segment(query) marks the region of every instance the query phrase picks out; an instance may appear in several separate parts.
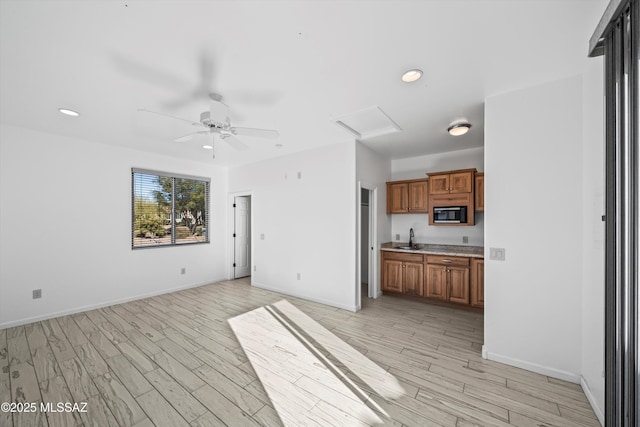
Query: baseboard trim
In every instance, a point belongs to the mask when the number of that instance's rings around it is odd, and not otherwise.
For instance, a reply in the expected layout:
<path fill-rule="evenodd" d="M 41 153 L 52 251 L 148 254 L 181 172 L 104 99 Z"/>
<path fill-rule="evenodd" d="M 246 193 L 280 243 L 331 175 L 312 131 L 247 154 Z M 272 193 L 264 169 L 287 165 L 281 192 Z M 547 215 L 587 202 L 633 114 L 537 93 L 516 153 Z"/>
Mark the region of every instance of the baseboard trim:
<path fill-rule="evenodd" d="M 281 289 L 255 282 L 252 282 L 252 286 L 262 289 L 306 300 L 342 309 L 353 312 L 357 312 L 358 308 L 356 305 L 350 306 L 318 298 L 311 297 L 297 293 L 288 291 L 284 291 Z"/>
<path fill-rule="evenodd" d="M 593 410 L 601 425 L 601 427 L 605 425 L 604 417 L 604 413 L 602 409 L 598 405 L 596 400 L 586 380 L 581 375 L 580 380 L 580 384 Z"/>
<path fill-rule="evenodd" d="M 502 363 L 527 370 L 544 375 L 563 380 L 577 384 L 580 384 L 581 380 L 581 376 L 578 374 L 530 362 L 490 352 L 486 349 L 483 349 L 483 353 L 486 352 L 486 359 Z"/>
<path fill-rule="evenodd" d="M 157 291 L 105 302 L 94 304 L 84 306 L 41 315 L 2 323 L 0 323 L 0 329 L 4 329 L 23 325 L 40 321 L 96 309 L 146 298 L 201 286 L 227 280 L 224 278 L 220 278 L 198 283 Z"/>

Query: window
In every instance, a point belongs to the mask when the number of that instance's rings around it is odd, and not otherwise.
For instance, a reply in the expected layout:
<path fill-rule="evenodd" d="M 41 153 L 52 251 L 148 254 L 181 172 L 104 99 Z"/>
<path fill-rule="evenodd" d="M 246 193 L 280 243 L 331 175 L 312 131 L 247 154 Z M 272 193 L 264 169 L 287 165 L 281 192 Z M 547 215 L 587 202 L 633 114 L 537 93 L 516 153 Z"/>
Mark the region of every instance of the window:
<path fill-rule="evenodd" d="M 191 177 L 137 169 L 132 169 L 132 248 L 140 248 L 202 243 L 209 243 L 209 179 L 205 178 Z"/>

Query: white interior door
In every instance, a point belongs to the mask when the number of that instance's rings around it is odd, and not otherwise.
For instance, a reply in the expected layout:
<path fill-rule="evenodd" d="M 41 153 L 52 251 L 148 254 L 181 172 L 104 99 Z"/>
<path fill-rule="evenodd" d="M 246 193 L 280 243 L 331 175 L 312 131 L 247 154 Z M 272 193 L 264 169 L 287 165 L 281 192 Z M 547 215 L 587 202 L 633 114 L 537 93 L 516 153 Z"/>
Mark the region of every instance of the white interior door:
<path fill-rule="evenodd" d="M 250 276 L 251 272 L 251 233 L 250 224 L 251 200 L 250 196 L 239 196 L 234 198 L 234 264 L 234 278 L 238 278 Z"/>

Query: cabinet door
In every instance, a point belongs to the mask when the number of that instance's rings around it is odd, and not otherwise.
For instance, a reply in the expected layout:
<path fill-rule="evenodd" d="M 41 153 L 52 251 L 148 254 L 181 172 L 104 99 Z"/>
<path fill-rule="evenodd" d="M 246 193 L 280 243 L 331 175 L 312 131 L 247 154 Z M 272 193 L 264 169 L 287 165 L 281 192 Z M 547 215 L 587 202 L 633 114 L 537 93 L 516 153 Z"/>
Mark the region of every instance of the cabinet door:
<path fill-rule="evenodd" d="M 408 207 L 409 213 L 428 213 L 428 209 L 427 202 L 428 198 L 427 194 L 427 185 L 428 181 L 424 181 L 420 182 L 413 182 L 408 184 L 408 189 L 409 203 Z"/>
<path fill-rule="evenodd" d="M 403 267 L 404 271 L 404 275 L 403 292 L 409 294 L 421 296 L 423 295 L 424 271 L 424 264 L 420 263 L 413 263 L 405 262 Z"/>
<path fill-rule="evenodd" d="M 463 172 L 459 173 L 455 173 L 450 175 L 449 179 L 450 189 L 450 193 L 471 193 L 473 186 L 474 174 L 471 172 Z"/>
<path fill-rule="evenodd" d="M 475 211 L 484 211 L 484 175 L 478 174 L 475 178 Z"/>
<path fill-rule="evenodd" d="M 484 260 L 477 259 L 473 259 L 472 262 L 471 294 L 471 305 L 479 307 L 484 307 Z"/>
<path fill-rule="evenodd" d="M 448 194 L 450 185 L 448 173 L 443 175 L 429 175 L 429 194 Z"/>
<path fill-rule="evenodd" d="M 383 268 L 384 273 L 383 278 L 382 289 L 384 290 L 396 292 L 402 292 L 403 272 L 403 262 L 398 260 L 385 260 Z"/>
<path fill-rule="evenodd" d="M 425 289 L 424 296 L 446 300 L 447 296 L 446 290 L 447 284 L 447 268 L 441 265 L 433 265 L 427 264 L 426 269 Z"/>
<path fill-rule="evenodd" d="M 464 304 L 469 304 L 469 268 L 453 267 L 449 267 L 449 301 Z"/>
<path fill-rule="evenodd" d="M 406 213 L 408 210 L 408 184 L 404 183 L 399 184 L 389 184 L 387 189 L 389 193 L 388 198 L 387 213 Z"/>

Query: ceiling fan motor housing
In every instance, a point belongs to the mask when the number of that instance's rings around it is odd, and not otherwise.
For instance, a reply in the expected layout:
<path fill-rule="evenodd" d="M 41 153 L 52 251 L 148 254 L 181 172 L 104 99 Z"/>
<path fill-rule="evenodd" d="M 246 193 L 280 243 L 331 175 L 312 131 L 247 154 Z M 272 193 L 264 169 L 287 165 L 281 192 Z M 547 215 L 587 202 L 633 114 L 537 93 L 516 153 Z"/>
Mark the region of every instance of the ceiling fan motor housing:
<path fill-rule="evenodd" d="M 208 111 L 203 111 L 200 115 L 200 122 L 205 126 L 211 128 L 217 128 L 221 129 L 224 128 L 224 123 L 216 122 L 215 120 L 211 119 L 211 113 Z"/>

